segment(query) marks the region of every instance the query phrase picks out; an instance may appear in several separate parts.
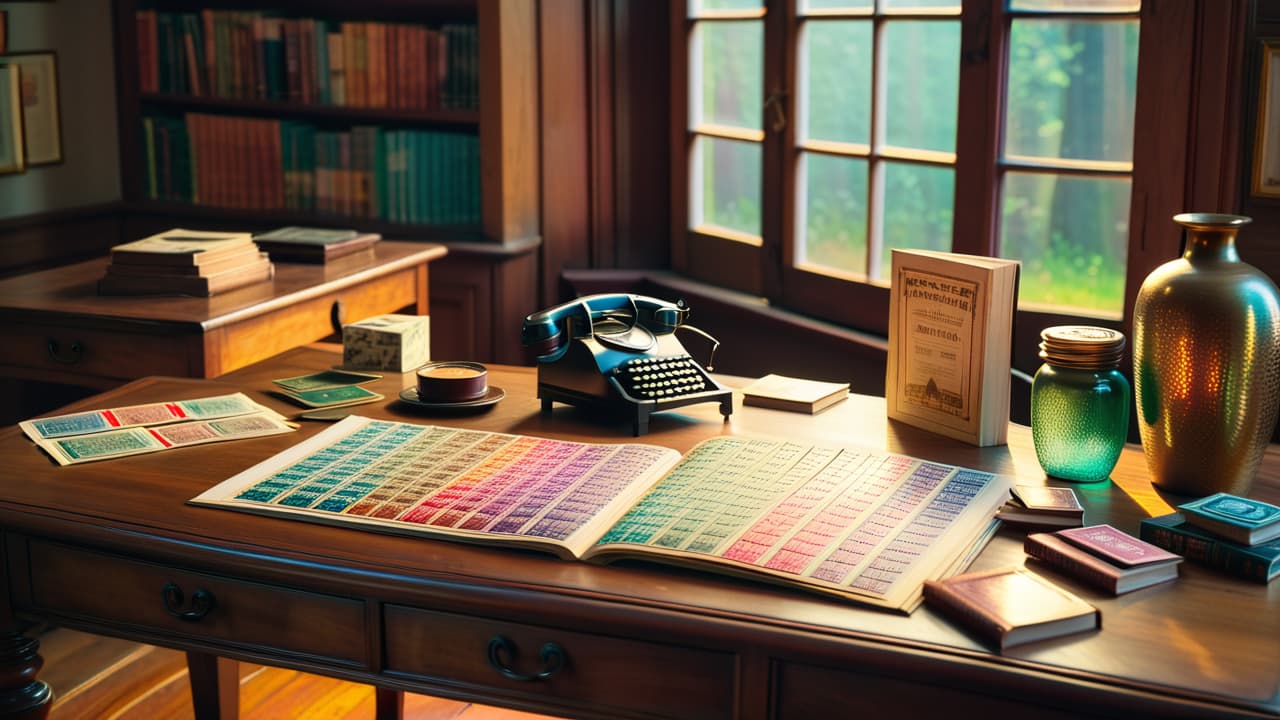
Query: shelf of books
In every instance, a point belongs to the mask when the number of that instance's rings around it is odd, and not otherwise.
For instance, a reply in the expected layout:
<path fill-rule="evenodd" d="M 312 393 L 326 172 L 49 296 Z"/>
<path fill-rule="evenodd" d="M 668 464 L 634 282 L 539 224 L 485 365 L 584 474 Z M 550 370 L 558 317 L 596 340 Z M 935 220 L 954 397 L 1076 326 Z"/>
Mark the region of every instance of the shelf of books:
<path fill-rule="evenodd" d="M 479 114 L 479 36 L 477 19 L 447 12 L 443 21 L 432 21 L 431 6 L 412 9 L 411 20 L 354 19 L 351 8 L 330 8 L 339 18 L 315 17 L 319 12 L 282 0 L 287 9 L 222 9 L 178 1 L 134 8 L 132 33 L 137 62 L 136 84 L 139 163 L 130 195 L 142 201 L 252 211 L 283 211 L 300 216 L 334 216 L 416 226 L 477 226 L 482 223 Z M 384 2 L 373 9 L 401 7 Z"/>

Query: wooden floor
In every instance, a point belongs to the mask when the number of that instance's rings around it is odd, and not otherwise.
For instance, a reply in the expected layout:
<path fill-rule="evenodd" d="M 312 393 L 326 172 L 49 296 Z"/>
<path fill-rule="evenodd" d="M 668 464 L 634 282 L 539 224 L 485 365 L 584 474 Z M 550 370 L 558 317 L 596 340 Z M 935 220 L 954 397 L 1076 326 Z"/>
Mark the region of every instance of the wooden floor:
<path fill-rule="evenodd" d="M 193 718 L 184 653 L 60 628 L 29 632 L 40 641 L 45 664 L 39 678 L 54 687 L 55 698 L 49 720 L 185 720 Z M 241 663 L 240 718 L 244 720 L 285 720 L 293 718 L 336 720 L 362 720 L 374 718 L 374 690 L 370 686 L 284 669 Z M 404 720 L 547 720 L 544 716 L 414 694 L 405 694 Z"/>

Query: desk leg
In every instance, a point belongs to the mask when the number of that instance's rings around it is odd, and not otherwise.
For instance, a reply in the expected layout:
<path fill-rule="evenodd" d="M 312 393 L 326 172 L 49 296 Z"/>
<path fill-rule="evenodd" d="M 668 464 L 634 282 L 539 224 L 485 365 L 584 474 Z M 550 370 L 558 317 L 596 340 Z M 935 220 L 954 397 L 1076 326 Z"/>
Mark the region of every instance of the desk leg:
<path fill-rule="evenodd" d="M 47 716 L 52 703 L 52 692 L 47 684 L 34 679 L 44 662 L 38 653 L 39 642 L 12 630 L 0 633 L 0 717 L 25 720 L 39 720 Z"/>
<path fill-rule="evenodd" d="M 404 702 L 404 696 L 403 692 L 375 686 L 375 720 L 403 720 Z"/>
<path fill-rule="evenodd" d="M 205 653 L 187 652 L 187 659 L 193 706 L 196 720 L 234 720 L 239 715 L 239 674 L 237 661 Z"/>

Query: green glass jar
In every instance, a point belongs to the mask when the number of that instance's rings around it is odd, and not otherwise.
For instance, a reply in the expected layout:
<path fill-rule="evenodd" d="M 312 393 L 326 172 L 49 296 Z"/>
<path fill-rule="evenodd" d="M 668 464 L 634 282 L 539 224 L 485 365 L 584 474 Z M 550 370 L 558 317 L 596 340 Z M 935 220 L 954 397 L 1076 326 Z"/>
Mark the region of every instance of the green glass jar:
<path fill-rule="evenodd" d="M 1066 480 L 1088 482 L 1107 479 L 1118 460 L 1127 438 L 1131 389 L 1129 381 L 1118 369 L 1125 346 L 1125 335 L 1106 328 L 1086 326 L 1056 326 L 1041 332 L 1040 357 L 1045 361 L 1034 377 L 1031 395 L 1031 424 L 1035 449 L 1040 465 L 1049 476 Z"/>

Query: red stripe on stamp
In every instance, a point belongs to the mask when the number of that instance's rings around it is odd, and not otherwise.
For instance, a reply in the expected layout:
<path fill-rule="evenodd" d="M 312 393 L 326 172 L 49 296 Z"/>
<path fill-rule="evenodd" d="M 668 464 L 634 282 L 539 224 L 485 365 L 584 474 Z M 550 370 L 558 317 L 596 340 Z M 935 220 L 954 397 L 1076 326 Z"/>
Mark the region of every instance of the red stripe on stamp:
<path fill-rule="evenodd" d="M 185 418 L 187 417 L 185 413 L 179 405 L 172 403 L 166 403 L 166 408 L 176 417 L 181 418 Z"/>
<path fill-rule="evenodd" d="M 102 411 L 102 416 L 108 423 L 110 425 L 114 427 L 120 427 L 121 423 L 118 419 L 110 410 Z"/>
<path fill-rule="evenodd" d="M 167 440 L 159 434 L 156 430 L 152 429 L 148 429 L 148 432 L 154 437 L 163 445 L 167 448 L 172 447 L 172 443 Z"/>

